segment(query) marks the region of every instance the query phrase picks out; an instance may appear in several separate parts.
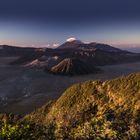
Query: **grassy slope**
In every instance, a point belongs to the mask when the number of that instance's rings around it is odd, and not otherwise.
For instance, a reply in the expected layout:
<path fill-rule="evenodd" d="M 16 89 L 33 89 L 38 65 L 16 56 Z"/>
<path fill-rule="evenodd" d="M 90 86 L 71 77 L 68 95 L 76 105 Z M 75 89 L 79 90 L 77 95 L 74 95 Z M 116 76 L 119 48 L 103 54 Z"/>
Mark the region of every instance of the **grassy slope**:
<path fill-rule="evenodd" d="M 65 92 L 57 101 L 48 103 L 41 108 L 23 118 L 17 119 L 13 116 L 5 117 L 7 116 L 1 116 L 0 121 L 0 137 L 11 140 L 13 139 L 17 140 L 22 138 L 23 139 L 31 139 L 33 140 L 37 138 L 40 140 L 70 139 L 83 140 L 87 139 L 104 140 L 140 140 L 140 73 L 136 73 L 125 77 L 121 77 L 113 80 L 103 82 L 99 81 L 89 81 L 81 83 L 74 85 L 65 91 Z"/>
<path fill-rule="evenodd" d="M 62 139 L 66 138 L 73 139 L 128 139 L 139 139 L 140 137 L 140 78 L 140 73 L 132 74 L 126 77 L 122 77 L 112 80 L 104 82 L 98 81 L 89 81 L 81 83 L 74 85 L 65 91 L 65 93 L 55 102 L 53 104 L 47 111 L 41 119 L 46 126 L 53 124 L 55 128 L 54 134 L 57 139 Z M 39 115 L 41 111 L 40 110 L 33 113 L 35 114 L 30 115 L 30 119 L 35 118 L 32 120 L 39 120 Z"/>

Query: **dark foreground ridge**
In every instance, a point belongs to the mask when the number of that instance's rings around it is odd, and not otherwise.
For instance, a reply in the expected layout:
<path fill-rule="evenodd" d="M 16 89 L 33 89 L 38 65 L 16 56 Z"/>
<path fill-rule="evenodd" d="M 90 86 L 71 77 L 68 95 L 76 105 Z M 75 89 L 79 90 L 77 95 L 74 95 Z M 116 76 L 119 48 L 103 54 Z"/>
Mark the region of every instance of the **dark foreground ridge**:
<path fill-rule="evenodd" d="M 89 81 L 82 83 L 76 84 L 66 90 L 62 96 L 56 101 L 50 102 L 42 107 L 21 119 L 10 119 L 13 117 L 2 117 L 0 125 L 0 134 L 2 138 L 8 139 L 15 139 L 19 138 L 28 139 L 35 139 L 37 138 L 41 140 L 66 139 L 72 139 L 85 140 L 89 139 L 118 140 L 140 140 L 140 73 L 136 73 L 130 75 L 121 77 L 116 79 L 103 82 L 99 81 Z"/>

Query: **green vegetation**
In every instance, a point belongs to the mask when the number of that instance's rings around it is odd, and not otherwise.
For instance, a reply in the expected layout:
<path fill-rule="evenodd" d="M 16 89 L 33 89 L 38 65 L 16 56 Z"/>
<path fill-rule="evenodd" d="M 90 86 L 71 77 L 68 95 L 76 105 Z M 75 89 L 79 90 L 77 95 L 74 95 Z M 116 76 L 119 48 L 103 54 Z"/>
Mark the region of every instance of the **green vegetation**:
<path fill-rule="evenodd" d="M 8 115 L 4 114 L 6 115 L 1 115 L 0 128 L 0 138 L 3 140 L 36 140 L 37 137 L 40 140 L 41 140 L 45 139 L 46 135 L 44 132 L 45 128 L 44 126 L 40 126 L 34 123 L 28 121 L 24 119 L 23 121 L 22 118 L 18 116 L 12 115 L 13 114 Z"/>
<path fill-rule="evenodd" d="M 28 115 L 21 120 L 16 121 L 13 119 L 15 123 L 8 122 L 4 120 L 0 128 L 0 133 L 2 137 L 11 140 L 14 138 L 15 140 L 20 138 L 25 139 L 33 139 L 37 138 L 41 140 L 69 139 L 86 140 L 84 139 L 107 140 L 140 140 L 140 73 L 136 74 L 132 74 L 128 76 L 124 76 L 113 80 L 103 82 L 99 81 L 89 81 L 81 83 L 74 85 L 65 91 L 65 93 L 55 102 L 51 102 L 43 106 L 43 107 Z"/>

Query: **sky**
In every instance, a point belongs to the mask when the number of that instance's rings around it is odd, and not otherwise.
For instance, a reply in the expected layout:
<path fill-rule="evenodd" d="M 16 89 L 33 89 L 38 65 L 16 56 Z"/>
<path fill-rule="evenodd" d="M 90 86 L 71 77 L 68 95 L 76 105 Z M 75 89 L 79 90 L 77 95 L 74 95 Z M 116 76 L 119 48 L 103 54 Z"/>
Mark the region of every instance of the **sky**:
<path fill-rule="evenodd" d="M 64 42 L 67 38 L 74 37 L 81 40 L 85 42 L 98 42 L 111 44 L 118 45 L 126 46 L 126 44 L 140 45 L 140 0 L 0 0 L 0 44 L 5 44 L 21 46 L 44 47 L 55 47 Z"/>

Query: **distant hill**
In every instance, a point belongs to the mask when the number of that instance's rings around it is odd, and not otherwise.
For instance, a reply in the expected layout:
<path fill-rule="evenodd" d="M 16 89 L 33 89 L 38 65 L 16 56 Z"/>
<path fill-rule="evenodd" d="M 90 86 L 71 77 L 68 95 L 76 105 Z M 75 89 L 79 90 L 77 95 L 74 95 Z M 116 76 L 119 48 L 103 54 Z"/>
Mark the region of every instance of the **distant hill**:
<path fill-rule="evenodd" d="M 0 45 L 0 58 L 1 56 L 5 57 L 6 55 L 6 57 L 13 56 L 22 56 L 33 53 L 37 50 L 35 48 L 27 47 L 28 48 L 22 47 L 24 48 L 20 47 L 5 45 Z"/>
<path fill-rule="evenodd" d="M 13 62 L 11 62 L 11 64 L 18 65 L 25 65 L 32 62 L 33 61 L 37 59 L 39 59 L 45 55 L 46 50 L 48 50 L 48 51 L 52 49 L 40 48 L 33 48 L 33 51 L 29 52 L 30 53 L 22 54 L 21 52 L 21 55 L 18 59 Z M 25 49 L 26 51 L 26 48 L 22 48 Z M 28 51 L 28 48 L 27 49 Z"/>
<path fill-rule="evenodd" d="M 65 91 L 64 93 L 56 102 L 50 103 L 34 112 L 26 117 L 32 121 L 38 124 L 42 124 L 48 127 L 50 126 L 49 132 L 52 132 L 49 134 L 57 139 L 100 139 L 107 140 L 105 139 L 113 140 L 113 139 L 117 140 L 122 139 L 122 140 L 129 139 L 139 139 L 140 137 L 140 94 L 140 73 L 132 74 L 128 76 L 119 78 L 112 80 L 103 82 L 99 81 L 89 81 L 81 83 L 74 85 Z"/>
<path fill-rule="evenodd" d="M 27 67 L 33 68 L 37 68 L 41 69 L 42 68 L 46 68 L 46 69 L 50 68 L 55 65 L 59 62 L 60 62 L 60 58 L 58 56 L 48 57 L 47 58 L 44 54 L 43 56 L 41 55 L 42 56 L 38 58 L 38 56 L 36 60 L 35 58 L 34 60 L 30 62 L 25 64 L 24 66 Z"/>

